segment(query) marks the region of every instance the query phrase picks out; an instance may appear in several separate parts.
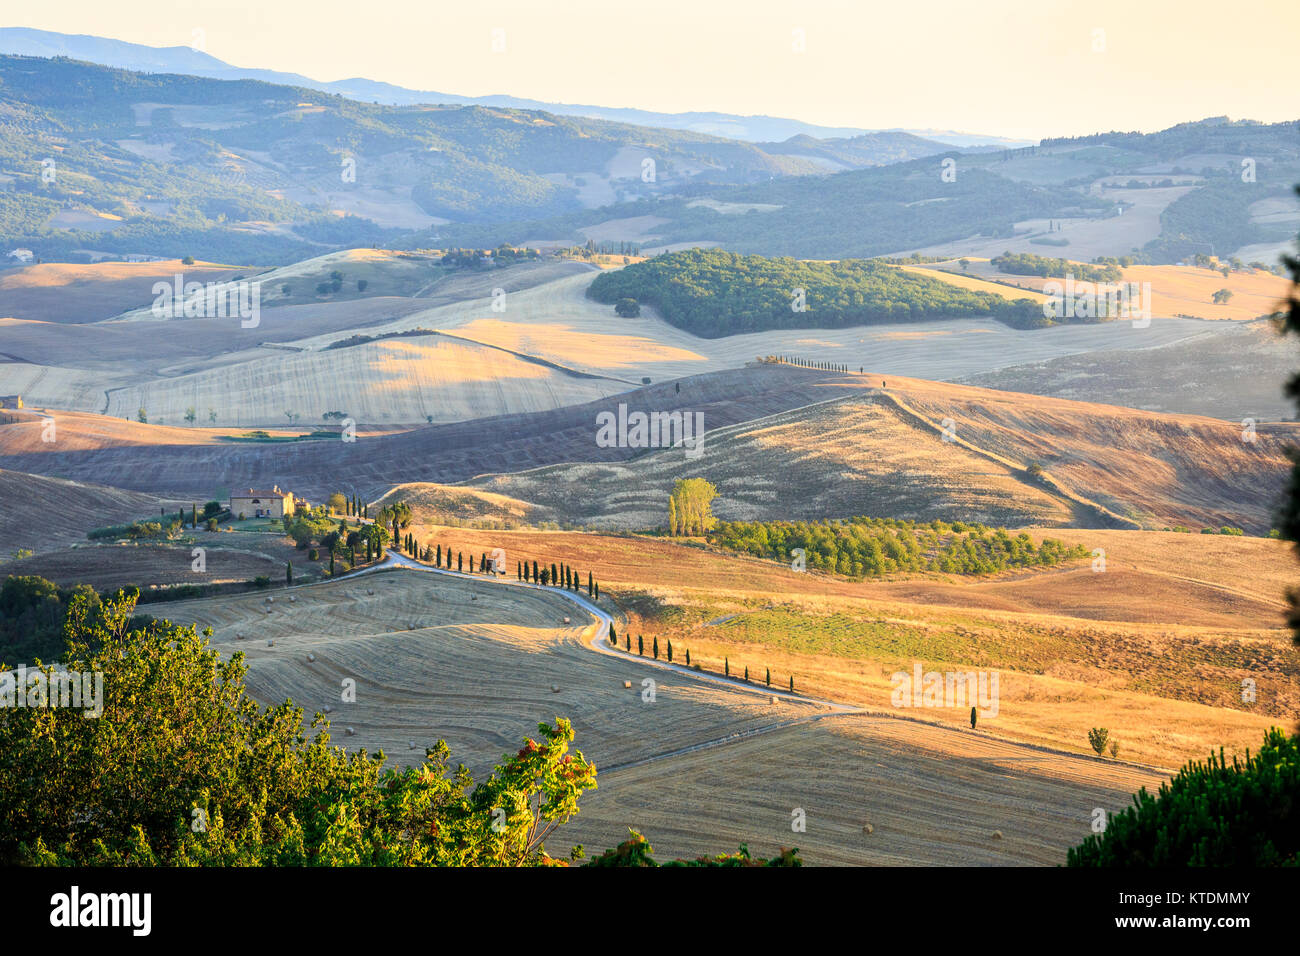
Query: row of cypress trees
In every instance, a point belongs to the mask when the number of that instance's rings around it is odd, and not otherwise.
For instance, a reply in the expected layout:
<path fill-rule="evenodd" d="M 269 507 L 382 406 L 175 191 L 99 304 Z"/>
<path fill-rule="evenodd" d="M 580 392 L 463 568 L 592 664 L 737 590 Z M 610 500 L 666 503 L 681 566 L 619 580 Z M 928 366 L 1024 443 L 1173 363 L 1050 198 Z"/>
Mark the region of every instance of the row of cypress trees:
<path fill-rule="evenodd" d="M 789 356 L 769 356 L 768 361 L 774 363 L 787 364 L 798 367 L 840 372 L 845 373 L 851 373 L 849 367 L 844 365 L 817 360 L 812 360 Z"/>
<path fill-rule="evenodd" d="M 671 664 L 674 659 L 674 652 L 671 639 L 666 639 L 666 660 Z M 615 626 L 611 623 L 609 629 L 609 641 L 615 648 L 618 644 L 618 637 Z M 660 651 L 658 636 L 652 638 L 652 654 L 654 659 L 658 660 Z M 645 652 L 643 635 L 637 635 L 637 656 L 644 656 Z M 685 652 L 685 664 L 688 668 L 692 666 L 702 670 L 703 666 L 697 663 L 693 665 L 688 648 Z M 723 676 L 731 678 L 729 658 L 724 657 Z M 772 684 L 772 673 L 769 666 L 765 671 L 765 685 L 770 688 Z M 625 636 L 625 649 L 629 654 L 633 650 L 630 633 Z M 734 678 L 750 684 L 749 668 L 745 665 L 742 678 Z M 795 684 L 793 675 L 789 676 L 789 693 L 795 693 Z"/>

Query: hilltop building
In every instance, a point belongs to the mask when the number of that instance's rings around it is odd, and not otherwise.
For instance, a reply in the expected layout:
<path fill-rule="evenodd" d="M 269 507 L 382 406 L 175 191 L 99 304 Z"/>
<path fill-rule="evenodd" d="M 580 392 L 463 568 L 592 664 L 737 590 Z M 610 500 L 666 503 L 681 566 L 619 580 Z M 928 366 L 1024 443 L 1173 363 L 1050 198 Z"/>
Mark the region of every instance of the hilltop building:
<path fill-rule="evenodd" d="M 257 490 L 250 487 L 246 492 L 232 493 L 229 502 L 230 513 L 237 518 L 256 517 L 280 518 L 295 513 L 295 500 L 293 494 L 280 489 L 276 484 L 271 491 Z"/>

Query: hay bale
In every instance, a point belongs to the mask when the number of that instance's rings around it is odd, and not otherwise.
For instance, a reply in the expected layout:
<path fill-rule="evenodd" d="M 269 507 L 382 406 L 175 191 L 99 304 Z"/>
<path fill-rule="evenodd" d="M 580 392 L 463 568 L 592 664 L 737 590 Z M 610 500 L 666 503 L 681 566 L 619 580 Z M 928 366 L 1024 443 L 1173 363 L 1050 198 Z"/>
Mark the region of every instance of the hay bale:
<path fill-rule="evenodd" d="M 322 708 L 324 713 L 328 714 L 332 712 L 332 708 L 330 705 L 326 705 Z"/>
<path fill-rule="evenodd" d="M 367 589 L 367 594 L 369 595 L 373 595 L 374 593 L 373 589 Z"/>
<path fill-rule="evenodd" d="M 632 689 L 632 682 L 629 680 L 624 680 L 623 685 L 625 689 Z"/>
<path fill-rule="evenodd" d="M 273 642 L 272 638 L 267 640 L 267 645 L 268 647 L 273 646 Z"/>
<path fill-rule="evenodd" d="M 773 705 L 777 705 L 780 701 L 778 696 L 772 695 L 770 698 L 770 703 Z"/>
<path fill-rule="evenodd" d="M 307 658 L 308 662 L 315 662 L 316 659 L 313 653 L 308 653 Z"/>
<path fill-rule="evenodd" d="M 560 693 L 560 688 L 558 684 L 554 684 L 550 687 L 553 693 Z"/>
<path fill-rule="evenodd" d="M 290 595 L 289 600 L 291 603 L 296 602 L 296 596 Z"/>
<path fill-rule="evenodd" d="M 355 736 L 355 729 L 350 726 L 345 728 L 347 736 Z"/>
<path fill-rule="evenodd" d="M 992 837 L 995 840 L 1001 840 L 1003 837 L 1002 831 L 998 830 L 993 832 Z"/>
<path fill-rule="evenodd" d="M 243 640 L 245 636 L 241 633 L 237 633 L 236 635 L 236 639 L 239 640 Z"/>
<path fill-rule="evenodd" d="M 272 596 L 267 596 L 266 599 L 266 603 L 269 604 L 273 603 L 274 599 Z"/>
<path fill-rule="evenodd" d="M 864 833 L 869 835 L 874 832 L 874 828 L 872 824 L 868 823 L 864 824 L 862 829 Z"/>
<path fill-rule="evenodd" d="M 416 749 L 416 742 L 412 740 L 413 741 L 409 741 L 409 749 Z"/>

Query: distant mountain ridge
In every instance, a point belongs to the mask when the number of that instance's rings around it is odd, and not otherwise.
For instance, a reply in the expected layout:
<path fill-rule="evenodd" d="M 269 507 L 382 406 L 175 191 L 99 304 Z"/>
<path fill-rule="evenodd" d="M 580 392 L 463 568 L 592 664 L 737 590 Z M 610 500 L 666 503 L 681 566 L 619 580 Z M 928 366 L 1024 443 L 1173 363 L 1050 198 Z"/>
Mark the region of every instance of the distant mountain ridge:
<path fill-rule="evenodd" d="M 936 143 L 936 152 L 944 148 L 992 146 L 1002 148 L 1030 145 L 1030 141 L 965 132 L 934 130 L 873 130 L 851 127 L 829 127 L 786 118 L 759 115 L 750 116 L 708 111 L 673 113 L 592 105 L 552 103 L 500 94 L 474 97 L 436 91 L 419 91 L 361 77 L 329 82 L 319 81 L 296 73 L 235 67 L 207 53 L 184 46 L 160 48 L 102 37 L 65 34 L 28 28 L 0 28 L 0 54 L 52 57 L 62 56 L 133 71 L 177 73 L 220 79 L 251 79 L 318 90 L 361 101 L 402 106 L 438 103 L 547 111 L 553 114 L 586 117 L 636 125 L 681 130 L 752 142 L 781 142 L 798 135 L 822 139 L 847 139 L 866 135 L 907 134 Z"/>

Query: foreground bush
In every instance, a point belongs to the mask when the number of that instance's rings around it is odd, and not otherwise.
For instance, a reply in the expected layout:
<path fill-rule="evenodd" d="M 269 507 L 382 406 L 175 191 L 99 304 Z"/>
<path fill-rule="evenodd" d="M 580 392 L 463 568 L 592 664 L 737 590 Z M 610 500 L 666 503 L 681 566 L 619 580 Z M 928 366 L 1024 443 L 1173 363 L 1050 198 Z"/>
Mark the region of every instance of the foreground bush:
<path fill-rule="evenodd" d="M 660 863 L 653 859 L 653 849 L 645 837 L 635 830 L 630 830 L 630 838 L 617 847 L 595 857 L 586 866 L 594 867 L 802 867 L 797 848 L 781 850 L 778 856 L 767 859 L 751 857 L 747 846 L 742 844 L 737 853 L 698 858 L 694 860 L 676 860 Z"/>
<path fill-rule="evenodd" d="M 1259 753 L 1242 759 L 1211 755 L 1207 762 L 1191 761 L 1153 797 L 1144 787 L 1134 798 L 1134 806 L 1110 818 L 1104 833 L 1092 836 L 1068 852 L 1068 866 L 1174 867 L 1205 866 L 1300 866 L 1300 740 L 1274 728 L 1268 732 Z"/>
<path fill-rule="evenodd" d="M 102 672 L 103 715 L 88 719 L 79 708 L 0 708 L 0 864 L 107 865 L 535 865 L 551 863 L 542 841 L 577 810 L 578 796 L 595 786 L 595 767 L 569 747 L 574 733 L 562 718 L 497 768 L 477 787 L 464 767 L 449 773 L 448 748 L 440 740 L 418 768 L 383 770 L 384 754 L 348 753 L 329 745 L 328 724 L 317 715 L 310 740 L 303 734 L 301 709 L 289 702 L 264 709 L 246 694 L 242 653 L 225 662 L 195 630 L 158 620 L 132 627 L 133 600 L 125 596 L 98 606 L 88 595 L 75 595 L 67 611 L 65 665 L 70 672 Z"/>

